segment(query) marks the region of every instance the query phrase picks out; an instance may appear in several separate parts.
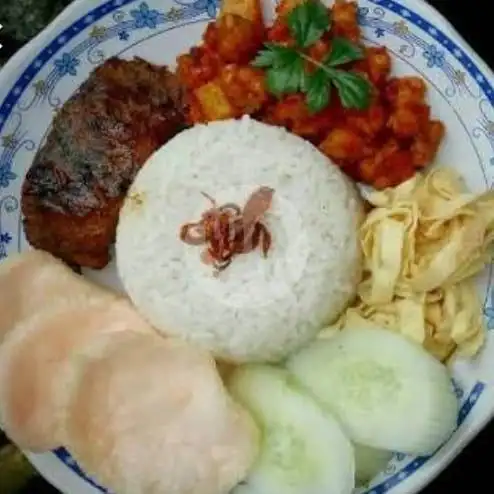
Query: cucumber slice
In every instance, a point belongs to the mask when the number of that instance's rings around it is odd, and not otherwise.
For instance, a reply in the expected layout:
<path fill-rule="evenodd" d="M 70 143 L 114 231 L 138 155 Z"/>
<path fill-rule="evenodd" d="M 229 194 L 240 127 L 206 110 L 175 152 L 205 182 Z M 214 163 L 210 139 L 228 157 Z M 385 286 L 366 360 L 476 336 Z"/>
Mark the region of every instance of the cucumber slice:
<path fill-rule="evenodd" d="M 312 399 L 291 384 L 287 371 L 268 366 L 258 365 L 239 367 L 234 373 L 229 384 L 230 393 L 250 412 L 261 427 L 262 435 L 261 449 L 258 459 L 246 481 L 233 490 L 235 494 L 351 494 L 355 485 L 355 472 L 353 447 L 337 422 Z"/>
<path fill-rule="evenodd" d="M 391 459 L 392 455 L 392 452 L 378 449 L 354 443 L 355 460 L 356 468 L 356 484 L 359 486 L 364 486 L 368 483 L 378 474 L 384 470 Z"/>
<path fill-rule="evenodd" d="M 375 448 L 419 455 L 431 454 L 448 439 L 455 429 L 458 411 L 458 402 L 453 389 L 450 377 L 445 367 L 426 352 L 422 347 L 400 335 L 386 329 L 349 329 L 328 340 L 318 340 L 287 360 L 287 367 L 299 384 L 308 391 L 329 411 L 339 420 L 352 441 Z"/>

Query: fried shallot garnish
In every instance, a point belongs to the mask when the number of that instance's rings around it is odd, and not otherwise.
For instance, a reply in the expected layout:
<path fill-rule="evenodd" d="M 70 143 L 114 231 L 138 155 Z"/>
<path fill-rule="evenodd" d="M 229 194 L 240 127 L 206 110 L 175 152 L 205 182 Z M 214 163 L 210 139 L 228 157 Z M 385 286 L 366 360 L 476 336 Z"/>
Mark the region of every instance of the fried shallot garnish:
<path fill-rule="evenodd" d="M 274 189 L 263 185 L 251 195 L 243 208 L 234 203 L 227 203 L 218 207 L 216 200 L 205 193 L 202 194 L 210 201 L 212 207 L 203 213 L 200 221 L 183 225 L 180 231 L 180 240 L 190 245 L 206 245 L 206 249 L 200 254 L 204 263 L 213 265 L 217 274 L 229 266 L 236 255 L 248 253 L 260 246 L 264 257 L 267 257 L 272 241 L 272 237 L 266 226 L 261 220 L 271 206 Z"/>

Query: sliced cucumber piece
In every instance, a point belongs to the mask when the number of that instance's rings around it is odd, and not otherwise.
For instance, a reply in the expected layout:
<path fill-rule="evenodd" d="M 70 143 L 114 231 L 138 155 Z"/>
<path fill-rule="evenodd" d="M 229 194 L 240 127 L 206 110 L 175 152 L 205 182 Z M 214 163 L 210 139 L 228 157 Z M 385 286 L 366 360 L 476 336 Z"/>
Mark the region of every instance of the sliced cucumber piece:
<path fill-rule="evenodd" d="M 251 365 L 238 368 L 234 373 L 229 383 L 230 392 L 253 416 L 261 428 L 262 434 L 261 450 L 258 459 L 246 481 L 237 487 L 233 493 L 238 494 L 350 494 L 355 486 L 355 472 L 353 447 L 337 422 L 312 399 L 291 384 L 287 372 L 274 367 L 259 365 Z"/>
<path fill-rule="evenodd" d="M 385 329 L 349 329 L 328 340 L 318 340 L 287 360 L 287 367 L 299 384 L 308 391 L 339 420 L 352 441 L 375 448 L 420 455 L 431 454 L 448 439 L 455 429 L 458 411 L 458 404 L 447 369 L 420 346 L 396 333 Z"/>
<path fill-rule="evenodd" d="M 355 475 L 356 479 L 356 484 L 359 486 L 364 486 L 368 483 L 378 474 L 384 470 L 391 459 L 392 455 L 392 452 L 378 449 L 354 443 L 354 445 L 356 471 Z"/>

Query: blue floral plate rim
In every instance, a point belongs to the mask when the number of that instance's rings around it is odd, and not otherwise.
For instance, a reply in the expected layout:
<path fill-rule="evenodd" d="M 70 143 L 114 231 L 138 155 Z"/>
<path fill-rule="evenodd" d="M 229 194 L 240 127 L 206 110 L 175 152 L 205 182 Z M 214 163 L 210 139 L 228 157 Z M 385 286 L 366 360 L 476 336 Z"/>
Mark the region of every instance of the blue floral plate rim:
<path fill-rule="evenodd" d="M 461 55 L 469 60 L 471 70 L 475 71 L 479 84 L 486 84 L 486 94 L 492 104 L 493 98 L 491 83 L 494 79 L 491 71 L 488 67 L 449 23 L 431 6 L 420 0 L 404 0 L 398 4 L 395 0 L 366 0 L 379 8 L 390 9 L 396 12 L 408 12 L 407 21 L 420 20 L 423 25 L 429 27 L 429 34 L 433 34 L 430 28 L 434 29 L 442 41 L 449 42 L 458 49 Z M 26 70 L 27 62 L 33 59 L 32 55 L 37 52 L 46 40 L 52 37 L 55 32 L 77 19 L 76 12 L 82 9 L 82 2 L 73 3 L 50 26 L 9 61 L 0 74 L 0 80 L 12 73 L 22 73 Z M 491 388 L 487 383 L 477 382 L 466 397 L 460 414 L 459 423 L 462 427 L 468 427 L 469 432 L 466 441 L 461 441 L 455 449 L 448 452 L 438 471 L 445 467 L 456 455 L 467 442 L 472 439 L 491 417 L 494 412 L 492 405 L 474 425 L 468 423 L 471 417 L 469 413 L 475 406 L 491 397 L 490 402 L 494 402 Z M 373 487 L 367 494 L 382 494 L 386 492 L 398 493 L 398 488 L 403 488 L 412 473 L 418 473 L 421 467 L 429 462 L 429 458 L 419 458 L 410 463 L 403 469 L 389 476 L 386 481 Z M 84 0 L 85 14 L 81 19 L 95 10 L 101 12 L 102 17 L 109 14 L 112 6 L 116 9 L 132 4 L 137 4 L 141 17 L 136 19 L 136 22 L 153 23 L 147 3 L 139 0 L 113 0 L 103 3 L 97 0 Z M 193 6 L 196 10 L 196 16 L 202 16 L 201 23 L 214 16 L 217 6 L 216 0 L 199 0 L 195 2 L 176 2 L 180 5 Z M 47 467 L 39 466 L 40 470 L 60 489 L 67 492 L 98 492 L 93 489 L 87 490 L 87 482 L 83 480 L 85 491 L 79 490 L 80 486 L 67 489 L 72 481 L 66 480 L 61 484 L 48 473 Z M 64 450 L 60 450 L 51 455 L 77 474 L 80 481 L 85 477 Z M 62 56 L 55 65 L 61 73 L 70 75 L 76 68 L 73 59 Z M 425 478 L 414 483 L 413 488 L 402 491 L 408 493 L 415 492 L 431 479 Z M 0 244 L 9 244 L 12 239 L 9 233 L 2 233 L 0 228 Z M 440 64 L 437 51 L 430 51 L 431 64 Z M 38 455 L 29 455 L 35 465 L 44 463 Z M 443 49 L 449 49 L 448 45 L 442 44 Z M 426 19 L 434 19 L 433 24 Z M 64 473 L 57 478 L 65 477 Z M 15 88 L 17 82 L 10 87 Z M 42 458 L 47 459 L 45 454 Z"/>

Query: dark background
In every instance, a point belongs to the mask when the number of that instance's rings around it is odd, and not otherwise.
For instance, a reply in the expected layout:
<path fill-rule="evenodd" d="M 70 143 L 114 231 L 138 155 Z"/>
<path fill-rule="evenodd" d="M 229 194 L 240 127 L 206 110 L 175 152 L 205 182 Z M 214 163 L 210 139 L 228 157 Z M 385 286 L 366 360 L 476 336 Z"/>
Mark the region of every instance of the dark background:
<path fill-rule="evenodd" d="M 493 492 L 494 488 L 490 487 L 479 487 L 483 485 L 491 485 L 491 472 L 484 465 L 484 458 L 489 458 L 494 439 L 494 421 L 479 435 L 439 478 L 423 491 L 423 494 L 433 494 L 469 492 L 477 492 L 478 489 L 484 492 Z M 487 6 L 487 2 L 483 3 L 473 0 L 430 0 L 429 2 L 434 6 L 453 24 L 456 29 L 482 58 L 488 63 L 490 67 L 494 69 L 494 52 L 491 33 L 493 28 L 491 20 L 489 15 L 483 15 L 479 5 Z M 475 488 L 474 480 L 478 482 L 479 488 Z M 484 14 L 488 13 L 484 9 Z"/>
<path fill-rule="evenodd" d="M 437 480 L 424 490 L 422 494 L 439 494 L 446 493 L 451 494 L 476 490 L 472 483 L 473 478 L 480 485 L 491 485 L 491 476 L 489 470 L 484 467 L 485 458 L 490 458 L 491 447 L 494 443 L 494 422 L 480 434 Z M 494 28 L 490 16 L 486 10 L 487 2 L 482 2 L 483 9 L 480 9 L 481 2 L 477 0 L 430 0 L 431 4 L 435 6 L 455 27 L 477 52 L 490 66 L 494 68 L 494 52 L 491 33 Z M 18 34 L 10 22 L 6 37 L 5 29 L 0 34 L 0 43 L 4 45 L 0 53 L 0 63 L 14 53 L 32 33 L 36 28 L 25 28 Z M 48 486 L 40 478 L 34 478 L 21 490 L 19 494 L 54 494 L 57 492 Z M 48 8 L 44 6 L 40 16 L 48 22 L 53 15 L 54 10 L 47 1 Z M 7 22 L 2 16 L 2 6 L 0 6 L 0 23 L 8 26 Z M 61 0 L 50 0 L 58 6 L 70 2 Z M 40 6 L 46 2 L 39 0 L 32 5 Z M 494 490 L 489 487 L 483 487 L 482 491 L 487 492 Z M 23 0 L 0 0 L 0 3 L 14 1 L 20 2 Z M 2 491 L 0 477 L 0 494 L 14 494 Z"/>

